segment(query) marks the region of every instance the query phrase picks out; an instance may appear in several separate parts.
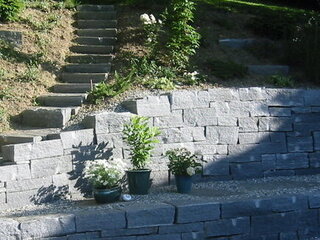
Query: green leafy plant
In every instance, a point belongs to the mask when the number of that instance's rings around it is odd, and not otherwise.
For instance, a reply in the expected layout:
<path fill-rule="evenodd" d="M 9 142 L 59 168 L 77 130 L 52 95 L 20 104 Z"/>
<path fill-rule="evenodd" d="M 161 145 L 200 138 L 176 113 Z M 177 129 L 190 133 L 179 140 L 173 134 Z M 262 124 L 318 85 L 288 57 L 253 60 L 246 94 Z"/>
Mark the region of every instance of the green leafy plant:
<path fill-rule="evenodd" d="M 26 71 L 20 76 L 18 80 L 22 82 L 30 82 L 37 81 L 39 79 L 40 73 L 39 69 L 37 67 L 33 66 L 28 66 Z"/>
<path fill-rule="evenodd" d="M 188 64 L 190 56 L 194 55 L 196 53 L 196 49 L 200 46 L 200 34 L 196 32 L 195 28 L 189 23 L 193 23 L 194 17 L 195 3 L 190 0 L 172 0 L 171 3 L 164 13 L 163 16 L 164 21 L 164 25 L 167 31 L 167 39 L 166 43 L 167 53 L 167 59 L 171 64 L 173 66 L 180 69 L 184 69 Z"/>
<path fill-rule="evenodd" d="M 274 75 L 270 77 L 269 82 L 274 85 L 278 87 L 294 87 L 294 81 L 291 77 L 280 75 Z"/>
<path fill-rule="evenodd" d="M 248 71 L 247 67 L 244 66 L 240 64 L 238 64 L 232 61 L 208 60 L 207 63 L 208 68 L 212 71 L 213 75 L 224 80 L 238 77 L 240 78 L 245 76 L 246 74 L 247 76 Z"/>
<path fill-rule="evenodd" d="M 151 156 L 151 152 L 154 148 L 154 144 L 160 142 L 155 138 L 160 134 L 160 130 L 156 127 L 149 127 L 148 124 L 149 118 L 140 116 L 135 116 L 131 118 L 130 123 L 124 125 L 124 129 L 123 131 L 125 143 L 126 141 L 130 148 L 130 158 L 132 165 L 134 169 L 145 169 L 148 162 Z"/>
<path fill-rule="evenodd" d="M 18 15 L 22 9 L 24 5 L 24 4 L 23 0 L 0 0 L 0 21 L 14 21 L 18 19 Z"/>
<path fill-rule="evenodd" d="M 12 93 L 12 88 L 3 88 L 5 89 L 0 89 L 0 100 L 10 99 L 14 97 Z"/>
<path fill-rule="evenodd" d="M 171 172 L 175 175 L 187 175 L 191 176 L 195 174 L 203 172 L 202 171 L 202 166 L 197 156 L 193 154 L 185 148 L 179 148 L 171 150 L 170 150 L 165 153 L 165 154 L 169 159 L 168 167 L 170 172 Z"/>
<path fill-rule="evenodd" d="M 99 189 L 110 189 L 119 186 L 123 177 L 123 175 L 121 171 L 115 166 L 114 166 L 107 161 L 105 160 L 98 160 L 91 162 L 86 167 L 84 173 L 85 171 L 85 178 L 86 178 L 90 181 L 94 188 Z"/>

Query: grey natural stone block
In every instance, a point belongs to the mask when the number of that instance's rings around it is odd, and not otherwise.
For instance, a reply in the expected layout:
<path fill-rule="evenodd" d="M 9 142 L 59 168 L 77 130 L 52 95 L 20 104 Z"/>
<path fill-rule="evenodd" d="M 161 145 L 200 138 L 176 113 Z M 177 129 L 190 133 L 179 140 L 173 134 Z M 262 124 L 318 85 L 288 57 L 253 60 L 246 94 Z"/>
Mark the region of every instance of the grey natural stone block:
<path fill-rule="evenodd" d="M 52 183 L 52 179 L 50 175 L 49 176 L 49 177 L 34 179 L 21 180 L 9 181 L 6 184 L 7 193 L 8 192 L 18 192 L 35 189 L 38 189 L 42 187 L 47 187 L 51 185 Z"/>
<path fill-rule="evenodd" d="M 188 233 L 182 233 L 181 238 L 182 236 L 182 240 L 201 240 L 205 239 L 205 235 L 204 232 L 190 232 Z"/>
<path fill-rule="evenodd" d="M 182 115 L 182 110 L 173 110 L 168 116 L 154 117 L 154 126 L 161 127 L 159 128 L 179 127 L 184 127 Z"/>
<path fill-rule="evenodd" d="M 23 39 L 22 34 L 21 32 L 13 31 L 7 31 L 4 30 L 0 31 L 0 39 L 1 39 L 12 44 L 17 46 L 21 46 L 23 42 L 22 41 Z"/>
<path fill-rule="evenodd" d="M 310 153 L 309 156 L 310 163 L 310 167 L 315 168 L 320 168 L 320 152 L 313 152 L 315 153 Z"/>
<path fill-rule="evenodd" d="M 263 169 L 264 171 L 268 170 L 272 170 L 276 168 L 276 154 L 265 154 L 261 156 L 261 160 Z"/>
<path fill-rule="evenodd" d="M 259 145 L 255 144 L 237 144 L 235 145 L 228 145 L 229 161 L 234 163 L 249 162 L 260 161 L 262 152 L 261 153 L 260 143 Z"/>
<path fill-rule="evenodd" d="M 267 104 L 270 106 L 279 106 L 283 107 L 290 106 L 298 107 L 300 106 L 304 106 L 304 90 L 296 89 L 266 89 L 266 92 L 268 96 Z"/>
<path fill-rule="evenodd" d="M 184 121 L 187 126 L 214 126 L 218 125 L 218 119 L 216 116 L 216 110 L 212 108 L 205 108 L 203 109 L 188 109 L 184 110 Z"/>
<path fill-rule="evenodd" d="M 283 232 L 285 233 L 280 233 L 280 240 L 298 240 L 298 237 L 297 232 Z"/>
<path fill-rule="evenodd" d="M 302 114 L 295 114 L 294 118 L 294 122 L 297 123 L 314 123 L 316 121 L 320 121 L 320 113 L 304 113 Z"/>
<path fill-rule="evenodd" d="M 51 157 L 59 156 L 63 155 L 63 148 L 61 140 L 60 139 L 58 140 L 54 140 L 44 141 L 32 143 L 28 143 L 18 144 L 3 146 L 2 151 L 3 149 L 4 158 L 11 161 L 16 163 L 28 161 L 33 159 L 37 159 Z"/>
<path fill-rule="evenodd" d="M 320 208 L 320 195 L 318 194 L 313 194 L 308 197 L 309 203 L 309 208 Z"/>
<path fill-rule="evenodd" d="M 10 165 L 0 166 L 0 182 L 5 182 L 13 180 L 15 180 L 30 179 L 31 177 L 30 169 L 28 164 L 21 164 L 19 165 Z"/>
<path fill-rule="evenodd" d="M 105 240 L 137 240 L 137 237 L 135 236 L 127 236 L 123 237 L 118 237 L 106 238 L 102 238 Z"/>
<path fill-rule="evenodd" d="M 95 133 L 98 134 L 117 133 L 122 132 L 124 124 L 129 122 L 130 118 L 135 115 L 127 112 L 120 113 L 110 112 L 104 112 L 94 116 L 94 120 L 89 120 L 94 122 L 94 124 L 91 124 L 90 127 L 94 127 L 95 129 Z"/>
<path fill-rule="evenodd" d="M 143 227 L 141 228 L 122 229 L 112 229 L 106 230 L 101 232 L 101 237 L 108 237 L 125 236 L 133 236 L 145 235 L 156 234 L 158 231 L 158 227 Z"/>
<path fill-rule="evenodd" d="M 180 109 L 202 108 L 207 108 L 209 107 L 210 97 L 208 92 L 206 91 L 176 91 L 172 92 L 170 97 L 172 108 L 173 110 Z"/>
<path fill-rule="evenodd" d="M 263 116 L 270 116 L 269 109 L 268 111 L 268 106 L 263 102 L 253 102 L 248 106 L 250 106 L 249 111 L 251 117 L 256 116 L 256 117 Z"/>
<path fill-rule="evenodd" d="M 310 137 L 287 137 L 288 149 L 289 152 L 313 152 L 313 139 L 310 135 Z"/>
<path fill-rule="evenodd" d="M 238 118 L 236 117 L 218 117 L 218 126 L 237 126 L 238 124 Z"/>
<path fill-rule="evenodd" d="M 205 135 L 205 131 L 203 127 L 188 127 L 186 128 L 172 128 L 164 129 L 162 132 L 162 141 L 165 143 L 174 143 L 185 142 L 202 141 L 206 140 Z"/>
<path fill-rule="evenodd" d="M 208 126 L 206 129 L 206 135 L 208 140 L 214 144 L 236 144 L 238 141 L 238 134 L 239 130 L 238 127 L 233 127 L 213 126 Z"/>
<path fill-rule="evenodd" d="M 239 218 L 227 219 L 223 219 L 215 221 L 207 222 L 205 224 L 206 235 L 209 237 L 225 236 L 248 233 L 250 232 L 250 218 L 248 217 L 237 217 Z"/>
<path fill-rule="evenodd" d="M 105 147 L 112 148 L 120 148 L 124 146 L 123 135 L 120 133 L 110 133 L 108 134 L 97 134 L 97 144 L 100 145 L 105 145 Z"/>
<path fill-rule="evenodd" d="M 180 224 L 175 224 L 167 226 L 160 226 L 159 229 L 159 234 L 179 233 L 198 232 L 199 232 L 203 231 L 204 225 L 202 222 L 194 222 L 196 223 Z"/>
<path fill-rule="evenodd" d="M 229 111 L 228 115 L 235 117 L 243 117 L 256 116 L 254 115 L 250 115 L 250 112 L 253 111 L 256 106 L 256 104 L 254 105 L 252 105 L 252 102 L 239 102 L 233 101 L 235 102 L 230 102 L 228 103 Z"/>
<path fill-rule="evenodd" d="M 288 117 L 291 116 L 291 108 L 275 107 L 269 107 L 270 116 L 284 117 Z"/>
<path fill-rule="evenodd" d="M 42 197 L 38 189 L 34 189 L 30 190 L 17 192 L 8 192 L 7 195 L 7 207 L 10 208 L 18 208 L 29 205 L 33 205 L 37 203 L 42 202 L 42 198 L 43 199 L 48 195 L 44 194 Z"/>
<path fill-rule="evenodd" d="M 168 96 L 163 95 L 161 96 L 149 96 L 142 99 L 138 99 L 133 101 L 128 101 L 123 103 L 124 107 L 128 109 L 130 112 L 143 116 L 153 117 L 160 116 L 165 116 L 170 114 L 170 105 Z"/>
<path fill-rule="evenodd" d="M 0 204 L 2 204 L 6 203 L 6 194 L 3 192 L 1 192 L 5 190 L 3 189 L 4 190 L 0 190 Z"/>
<path fill-rule="evenodd" d="M 239 101 L 239 93 L 237 89 L 225 88 L 211 88 L 213 89 L 209 89 L 208 92 L 210 97 L 210 101 L 219 101 L 223 102 L 224 101 L 228 102 L 233 101 Z"/>
<path fill-rule="evenodd" d="M 190 152 L 194 153 L 195 151 L 195 146 L 193 142 L 188 142 L 190 143 L 175 143 L 167 144 L 163 144 L 163 149 L 162 147 L 163 153 L 164 153 L 169 150 L 171 150 L 177 148 L 185 148 L 189 150 Z"/>
<path fill-rule="evenodd" d="M 242 101 L 258 101 L 265 100 L 267 96 L 264 88 L 256 87 L 252 87 L 248 88 L 239 88 L 239 93 L 241 102 Z"/>
<path fill-rule="evenodd" d="M 181 240 L 181 234 L 165 234 L 161 235 L 153 235 L 143 236 L 139 236 L 138 235 L 137 240 Z"/>
<path fill-rule="evenodd" d="M 174 205 L 176 208 L 176 213 L 175 222 L 178 223 L 189 223 L 202 221 L 206 221 L 218 219 L 220 216 L 220 207 L 218 203 L 212 202 L 190 201 L 170 201 L 170 204 Z"/>
<path fill-rule="evenodd" d="M 294 170 L 271 170 L 273 171 L 268 171 L 264 172 L 264 177 L 271 177 L 286 176 L 292 176 L 296 175 L 296 171 Z"/>
<path fill-rule="evenodd" d="M 207 156 L 205 155 L 203 158 L 203 160 L 207 161 L 203 164 L 203 175 L 206 176 L 222 176 L 229 175 L 229 159 L 225 156 Z"/>
<path fill-rule="evenodd" d="M 281 131 L 293 131 L 292 120 L 290 117 L 262 117 L 260 118 L 259 119 L 259 131 L 270 131 L 274 132 Z"/>
<path fill-rule="evenodd" d="M 305 168 L 309 167 L 308 153 L 288 153 L 286 154 L 277 154 L 276 164 L 276 168 L 279 169 L 288 169 Z"/>
<path fill-rule="evenodd" d="M 125 228 L 126 227 L 126 223 L 125 212 L 123 211 L 108 209 L 104 210 L 94 210 L 83 212 L 79 212 L 75 214 L 76 227 L 77 231 L 77 232 L 96 231 L 100 230 L 117 229 Z"/>
<path fill-rule="evenodd" d="M 320 99 L 320 92 L 317 88 L 317 90 L 309 89 L 307 90 L 305 90 L 304 93 L 305 105 L 308 106 L 320 106 L 319 97 Z"/>
<path fill-rule="evenodd" d="M 70 155 L 67 155 L 63 156 L 48 158 L 33 160 L 32 160 L 30 165 L 31 173 L 32 178 L 40 178 L 48 176 L 50 176 L 61 173 L 64 173 L 72 171 L 72 156 Z"/>
<path fill-rule="evenodd" d="M 134 205 L 123 208 L 126 212 L 127 226 L 129 228 L 146 227 L 153 226 L 168 225 L 173 223 L 174 219 L 175 210 L 173 206 L 167 204 L 159 203 L 160 204 L 146 205 Z"/>
<path fill-rule="evenodd" d="M 270 135 L 271 142 L 278 143 L 276 142 L 281 143 L 285 143 L 286 141 L 286 134 L 283 132 L 272 132 Z"/>
<path fill-rule="evenodd" d="M 19 228 L 19 224 L 21 224 L 17 221 L 9 218 L 0 218 L 0 227 L 1 225 L 0 232 L 0 239 L 21 239 L 21 233 Z"/>
<path fill-rule="evenodd" d="M 314 143 L 314 149 L 316 150 L 320 150 L 320 130 L 319 132 L 315 132 L 313 133 Z"/>
<path fill-rule="evenodd" d="M 251 133 L 245 132 L 247 133 L 239 133 L 239 143 L 242 144 L 248 144 L 257 143 L 270 142 L 270 133 L 266 132 L 255 132 Z"/>
<path fill-rule="evenodd" d="M 257 132 L 258 130 L 258 118 L 254 117 L 242 117 L 240 118 L 239 119 L 239 132 Z"/>
<path fill-rule="evenodd" d="M 291 107 L 293 113 L 297 114 L 298 113 L 310 113 L 311 111 L 311 107 L 308 107 L 302 106 L 300 107 Z"/>
<path fill-rule="evenodd" d="M 312 123 L 295 123 L 294 125 L 294 129 L 293 136 L 302 136 L 300 137 L 307 136 L 311 136 L 314 131 L 319 131 L 319 124 L 318 122 L 314 122 Z"/>
<path fill-rule="evenodd" d="M 49 216 L 38 217 L 35 219 L 33 219 L 22 221 L 20 226 L 23 239 L 32 239 L 46 237 L 51 237 L 65 235 L 77 232 L 75 224 L 74 215 L 70 214 L 69 215 Z"/>
<path fill-rule="evenodd" d="M 298 227 L 298 223 L 297 214 L 296 212 L 289 212 L 287 213 L 279 213 L 261 216 L 253 216 L 251 219 L 251 232 L 255 234 L 262 234 L 278 232 L 285 232 L 296 231 Z"/>
<path fill-rule="evenodd" d="M 232 175 L 234 179 L 242 179 L 258 177 L 262 177 L 263 167 L 261 162 L 251 162 L 249 163 L 235 164 L 231 164 L 230 167 L 231 171 L 231 175 Z"/>
<path fill-rule="evenodd" d="M 94 130 L 92 129 L 85 129 L 81 130 L 71 131 L 62 132 L 61 131 L 60 136 L 62 143 L 64 149 L 79 147 L 79 146 L 92 145 L 95 143 L 94 138 Z"/>
<path fill-rule="evenodd" d="M 85 233 L 80 233 L 69 235 L 67 238 L 67 240 L 87 240 L 96 239 L 100 238 L 100 232 L 87 232 Z"/>
<path fill-rule="evenodd" d="M 228 47 L 238 49 L 248 47 L 250 45 L 255 43 L 256 41 L 256 39 L 223 39 L 219 40 L 219 45 Z"/>
<path fill-rule="evenodd" d="M 217 154 L 222 155 L 227 155 L 228 153 L 228 145 L 215 145 L 205 142 L 201 143 L 196 143 L 195 146 L 195 151 L 197 154 L 204 155 L 213 155 Z"/>

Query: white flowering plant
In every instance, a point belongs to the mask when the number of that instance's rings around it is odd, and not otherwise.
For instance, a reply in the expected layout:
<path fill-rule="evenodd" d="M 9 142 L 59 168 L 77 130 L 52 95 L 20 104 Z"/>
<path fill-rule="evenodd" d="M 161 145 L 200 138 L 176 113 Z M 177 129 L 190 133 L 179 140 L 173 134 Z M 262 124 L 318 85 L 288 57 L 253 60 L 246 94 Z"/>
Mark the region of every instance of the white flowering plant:
<path fill-rule="evenodd" d="M 193 154 L 185 148 L 178 148 L 176 149 L 170 150 L 165 153 L 165 154 L 169 159 L 168 167 L 170 172 L 171 172 L 175 175 L 187 175 L 192 176 L 194 175 L 202 172 L 202 166 L 198 157 L 199 156 L 197 156 Z"/>
<path fill-rule="evenodd" d="M 155 49 L 156 44 L 157 46 L 158 41 L 159 31 L 161 30 L 162 22 L 159 18 L 158 21 L 153 14 L 147 14 L 145 13 L 140 16 L 140 20 L 142 23 L 144 30 L 146 34 L 146 44 L 149 49 L 150 53 L 152 54 Z"/>
<path fill-rule="evenodd" d="M 99 189 L 109 189 L 117 187 L 121 185 L 124 174 L 123 170 L 123 166 L 120 165 L 115 163 L 115 161 L 111 163 L 106 160 L 98 160 L 87 163 L 85 170 L 85 178 L 86 178 L 90 181 L 94 188 Z"/>

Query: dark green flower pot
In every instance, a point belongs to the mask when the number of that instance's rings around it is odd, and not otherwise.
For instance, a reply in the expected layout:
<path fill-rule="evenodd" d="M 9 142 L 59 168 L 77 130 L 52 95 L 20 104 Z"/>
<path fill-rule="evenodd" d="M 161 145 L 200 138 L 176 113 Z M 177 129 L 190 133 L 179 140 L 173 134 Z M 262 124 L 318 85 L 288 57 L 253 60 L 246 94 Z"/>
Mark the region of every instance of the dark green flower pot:
<path fill-rule="evenodd" d="M 110 203 L 114 202 L 119 201 L 121 194 L 122 190 L 121 187 L 114 187 L 116 188 L 108 189 L 94 189 L 93 191 L 94 199 L 95 199 L 97 203 Z"/>
<path fill-rule="evenodd" d="M 185 193 L 190 193 L 192 188 L 192 176 L 186 175 L 175 175 L 176 186 L 177 188 L 178 193 L 187 194 Z"/>
<path fill-rule="evenodd" d="M 128 179 L 129 190 L 130 194 L 143 195 L 144 195 L 148 194 L 150 187 L 150 176 L 151 170 L 146 169 L 142 169 L 140 170 L 130 170 L 126 171 Z"/>

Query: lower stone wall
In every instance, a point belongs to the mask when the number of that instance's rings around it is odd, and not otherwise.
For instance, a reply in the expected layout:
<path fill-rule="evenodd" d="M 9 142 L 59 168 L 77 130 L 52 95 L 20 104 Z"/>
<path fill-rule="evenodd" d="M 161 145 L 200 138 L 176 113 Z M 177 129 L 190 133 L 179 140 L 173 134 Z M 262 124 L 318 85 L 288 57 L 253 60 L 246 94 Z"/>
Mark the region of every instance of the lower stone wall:
<path fill-rule="evenodd" d="M 99 207 L 95 209 L 86 209 L 68 214 L 26 217 L 19 219 L 0 218 L 0 239 L 39 239 L 72 240 L 93 239 L 116 240 L 207 240 L 211 239 L 230 240 L 306 240 L 320 235 L 319 215 L 320 205 L 320 195 L 299 195 L 293 196 L 248 200 L 238 200 L 226 202 L 194 201 L 176 201 L 163 203 L 145 204 L 127 203 L 120 208 L 114 209 Z"/>

